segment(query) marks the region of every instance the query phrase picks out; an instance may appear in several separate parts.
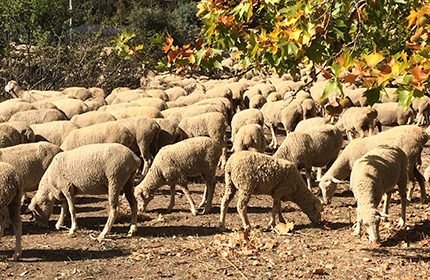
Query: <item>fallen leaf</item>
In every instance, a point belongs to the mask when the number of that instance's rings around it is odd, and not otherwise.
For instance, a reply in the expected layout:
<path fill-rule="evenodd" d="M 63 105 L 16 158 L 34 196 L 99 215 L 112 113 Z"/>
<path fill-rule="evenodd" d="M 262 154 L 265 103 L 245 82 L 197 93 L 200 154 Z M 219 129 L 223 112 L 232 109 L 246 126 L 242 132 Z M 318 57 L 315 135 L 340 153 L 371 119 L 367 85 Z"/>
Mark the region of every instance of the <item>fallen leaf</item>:
<path fill-rule="evenodd" d="M 294 223 L 290 222 L 291 223 L 283 224 L 281 223 L 276 225 L 274 229 L 275 232 L 280 235 L 286 235 L 291 232 L 294 228 Z"/>
<path fill-rule="evenodd" d="M 327 274 L 324 269 L 325 268 L 317 268 L 313 270 L 312 273 L 318 275 L 323 275 Z"/>

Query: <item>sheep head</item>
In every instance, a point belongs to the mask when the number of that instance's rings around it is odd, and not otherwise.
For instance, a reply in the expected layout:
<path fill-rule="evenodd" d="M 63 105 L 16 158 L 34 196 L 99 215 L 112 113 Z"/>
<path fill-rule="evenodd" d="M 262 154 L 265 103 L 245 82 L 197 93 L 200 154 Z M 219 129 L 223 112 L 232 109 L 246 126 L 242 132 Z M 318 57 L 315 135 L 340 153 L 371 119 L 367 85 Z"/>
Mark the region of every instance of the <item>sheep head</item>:
<path fill-rule="evenodd" d="M 31 201 L 30 205 L 28 206 L 28 210 L 30 210 L 33 215 L 36 225 L 37 225 L 44 228 L 48 227 L 48 224 L 49 218 L 53 210 L 53 205 L 52 201 L 47 198 L 40 196 L 36 194 Z"/>

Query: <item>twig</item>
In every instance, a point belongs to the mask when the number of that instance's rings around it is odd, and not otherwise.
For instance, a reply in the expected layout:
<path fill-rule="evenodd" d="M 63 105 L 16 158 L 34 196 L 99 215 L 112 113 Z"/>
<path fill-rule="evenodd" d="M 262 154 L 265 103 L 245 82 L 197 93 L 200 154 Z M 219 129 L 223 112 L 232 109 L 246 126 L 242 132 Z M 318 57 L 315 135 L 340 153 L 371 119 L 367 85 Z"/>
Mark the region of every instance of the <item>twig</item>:
<path fill-rule="evenodd" d="M 222 258 L 224 259 L 233 267 L 239 272 L 244 279 L 248 280 L 248 278 L 237 266 L 226 257 L 225 257 L 221 255 Z"/>

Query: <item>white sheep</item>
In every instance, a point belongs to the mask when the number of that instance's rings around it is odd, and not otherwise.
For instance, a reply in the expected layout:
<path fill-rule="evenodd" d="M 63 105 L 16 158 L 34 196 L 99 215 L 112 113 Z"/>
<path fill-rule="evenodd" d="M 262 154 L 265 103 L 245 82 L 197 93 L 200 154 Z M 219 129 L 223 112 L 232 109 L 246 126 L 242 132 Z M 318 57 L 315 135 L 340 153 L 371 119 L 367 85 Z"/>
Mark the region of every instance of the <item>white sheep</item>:
<path fill-rule="evenodd" d="M 20 216 L 20 211 L 23 192 L 22 182 L 16 171 L 15 167 L 10 164 L 4 162 L 0 162 L 0 235 L 0 239 L 3 235 L 3 233 L 7 220 L 11 222 L 14 230 L 16 240 L 15 245 L 15 251 L 13 255 L 13 260 L 16 261 L 21 257 L 22 251 L 21 239 L 22 233 L 22 224 Z"/>
<path fill-rule="evenodd" d="M 113 115 L 107 112 L 97 111 L 92 111 L 73 116 L 70 121 L 80 127 L 86 127 L 95 124 L 104 122 L 115 121 L 116 119 Z"/>
<path fill-rule="evenodd" d="M 35 137 L 35 141 L 46 141 L 56 145 L 61 146 L 63 142 L 69 133 L 74 130 L 79 129 L 79 126 L 70 121 L 56 121 L 38 124 L 34 124 L 30 126 L 34 133 Z"/>
<path fill-rule="evenodd" d="M 370 137 L 355 139 L 348 144 L 335 161 L 320 180 L 319 185 L 322 192 L 324 203 L 330 203 L 337 185 L 339 183 L 350 175 L 353 163 L 371 149 L 383 144 L 397 146 L 401 148 L 408 158 L 408 174 L 409 180 L 416 179 L 420 186 L 422 203 L 426 201 L 425 180 L 423 176 L 416 167 L 419 162 L 422 150 L 428 139 L 427 133 L 419 127 L 414 125 L 405 125 L 403 126 L 395 127 L 391 129 Z M 410 198 L 413 187 L 408 190 L 408 197 Z"/>
<path fill-rule="evenodd" d="M 248 124 L 241 127 L 237 133 L 234 140 L 232 150 L 236 152 L 244 150 L 254 151 L 263 153 L 265 150 L 267 145 L 267 141 L 264 135 L 263 128 L 258 124 Z"/>
<path fill-rule="evenodd" d="M 14 101 L 14 99 L 10 99 L 12 100 L 8 100 L 1 102 L 0 103 L 0 118 L 4 120 L 4 121 L 8 121 L 15 113 L 20 112 L 37 109 L 33 106 L 34 105 L 24 101 Z"/>
<path fill-rule="evenodd" d="M 234 142 L 234 138 L 240 128 L 241 127 L 248 124 L 257 124 L 263 127 L 264 123 L 264 117 L 261 111 L 257 109 L 246 109 L 244 110 L 239 112 L 235 114 L 234 115 L 232 119 L 231 126 L 231 141 Z"/>
<path fill-rule="evenodd" d="M 109 210 L 109 217 L 97 240 L 102 241 L 109 232 L 117 216 L 119 203 L 119 196 L 123 191 L 130 205 L 131 211 L 131 226 L 128 235 L 133 235 L 137 230 L 137 204 L 133 192 L 133 183 L 136 171 L 140 164 L 140 159 L 129 149 L 121 144 L 113 143 L 103 143 L 84 146 L 73 150 L 60 153 L 55 156 L 42 178 L 39 187 L 28 208 L 34 215 L 37 225 L 46 226 L 52 212 L 54 201 L 58 200 L 62 201 L 62 206 L 60 216 L 56 224 L 56 229 L 60 229 L 64 223 L 64 217 L 68 207 L 71 217 L 71 227 L 68 234 L 74 234 L 78 228 L 74 201 L 76 194 L 108 194 Z"/>
<path fill-rule="evenodd" d="M 20 87 L 16 81 L 10 80 L 5 87 L 5 91 L 12 95 L 13 96 L 19 98 L 21 98 L 29 102 L 33 102 L 55 96 L 63 96 L 61 92 L 59 91 L 47 91 L 31 90 L 25 91 Z"/>
<path fill-rule="evenodd" d="M 31 143 L 35 141 L 35 136 L 33 130 L 30 128 L 31 127 L 23 122 L 17 121 L 9 121 L 5 123 L 4 123 L 14 128 L 22 135 L 23 143 Z"/>
<path fill-rule="evenodd" d="M 84 101 L 92 97 L 90 90 L 84 87 L 68 87 L 62 90 L 62 94 L 66 95 L 66 96 Z"/>
<path fill-rule="evenodd" d="M 360 135 L 361 138 L 367 135 L 372 135 L 374 131 L 375 124 L 375 120 L 378 116 L 378 113 L 375 109 L 366 107 L 351 107 L 344 111 L 336 124 L 342 131 L 345 131 L 349 140 L 353 140 L 353 133 L 356 132 Z"/>
<path fill-rule="evenodd" d="M 84 101 L 84 102 L 88 109 L 87 111 L 95 111 L 99 109 L 101 107 L 107 105 L 107 104 L 106 100 L 102 97 L 94 97 Z"/>
<path fill-rule="evenodd" d="M 84 101 L 83 101 L 79 99 L 69 98 L 66 98 L 62 99 L 56 100 L 52 102 L 58 109 L 66 115 L 68 119 L 76 115 L 84 113 L 88 111 L 88 108 Z"/>
<path fill-rule="evenodd" d="M 0 148 L 10 147 L 15 145 L 22 144 L 24 141 L 23 137 L 20 132 L 11 126 L 6 123 L 2 123 L 1 125 L 0 123 Z"/>
<path fill-rule="evenodd" d="M 305 119 L 299 122 L 295 128 L 294 131 L 297 132 L 306 132 L 311 131 L 315 128 L 322 126 L 328 123 L 328 122 L 329 121 L 322 117 L 312 117 L 314 118 Z"/>
<path fill-rule="evenodd" d="M 313 223 L 320 223 L 322 207 L 320 201 L 308 190 L 295 165 L 289 161 L 275 158 L 258 152 L 242 151 L 233 154 L 227 162 L 225 173 L 225 192 L 221 203 L 220 226 L 225 227 L 225 219 L 228 207 L 236 192 L 238 192 L 237 209 L 242 221 L 243 225 L 245 231 L 249 231 L 251 227 L 247 215 L 247 205 L 252 195 L 271 195 L 273 199 L 272 215 L 269 226 L 274 227 L 276 223 L 275 218 L 278 213 L 280 223 L 286 223 L 281 212 L 281 201 L 291 201 L 297 204 Z"/>
<path fill-rule="evenodd" d="M 412 124 L 415 117 L 415 112 L 410 108 L 404 108 L 400 106 L 398 102 L 389 102 L 387 103 L 377 103 L 372 106 L 377 112 L 376 124 L 380 133 L 382 130 L 382 126 L 394 126 L 399 125 Z"/>
<path fill-rule="evenodd" d="M 174 101 L 179 98 L 179 97 L 188 95 L 188 92 L 183 88 L 179 86 L 176 86 L 165 90 L 166 95 L 167 94 L 169 101 Z"/>
<path fill-rule="evenodd" d="M 262 107 L 267 101 L 265 97 L 261 95 L 255 95 L 251 97 L 249 101 L 249 108 L 253 108 L 258 109 L 262 108 Z"/>
<path fill-rule="evenodd" d="M 226 138 L 226 131 L 227 125 L 225 116 L 223 114 L 216 112 L 212 112 L 195 116 L 183 118 L 178 126 L 183 130 L 188 138 L 200 136 L 207 136 L 218 142 L 222 147 L 222 155 L 220 160 L 221 168 L 222 170 L 224 167 L 227 159 Z"/>
<path fill-rule="evenodd" d="M 175 185 L 179 185 L 188 199 L 193 214 L 197 214 L 197 210 L 189 192 L 187 185 L 187 177 L 202 176 L 206 182 L 206 186 L 202 201 L 199 206 L 200 208 L 206 203 L 203 213 L 209 213 L 212 207 L 212 202 L 216 181 L 215 175 L 217 164 L 220 158 L 222 151 L 222 146 L 216 141 L 208 137 L 196 137 L 187 139 L 175 144 L 169 145 L 164 147 L 157 153 L 147 174 L 141 183 L 135 187 L 135 195 L 140 209 L 145 210 L 148 204 L 154 196 L 157 189 L 164 185 L 170 185 L 171 189 L 171 196 L 168 211 L 173 210 L 174 202 Z"/>
<path fill-rule="evenodd" d="M 157 147 L 159 149 L 167 145 L 173 144 L 183 140 L 187 138 L 187 137 L 184 131 L 173 121 L 169 119 L 159 118 L 153 120 L 158 123 L 159 127 L 160 125 L 160 130 L 158 138 Z"/>
<path fill-rule="evenodd" d="M 335 161 L 342 147 L 343 139 L 342 132 L 336 127 L 332 125 L 324 125 L 313 128 L 313 130 L 304 132 L 295 132 L 289 133 L 274 155 L 274 157 L 288 160 L 296 164 L 298 168 L 305 168 L 308 188 L 311 189 L 311 171 L 312 167 L 318 167 L 319 169 L 318 173 L 321 174 L 321 168 Z"/>
<path fill-rule="evenodd" d="M 405 225 L 406 213 L 406 206 L 407 172 L 407 156 L 400 148 L 395 146 L 382 145 L 370 150 L 354 163 L 352 167 L 350 185 L 357 203 L 357 220 L 354 233 L 359 236 L 361 232 L 361 225 L 364 224 L 367 230 L 371 242 L 379 242 L 380 238 L 379 233 L 379 223 L 381 215 L 377 210 L 379 204 L 383 195 L 386 195 L 383 210 L 383 215 L 387 217 L 390 198 L 395 186 L 397 185 L 401 200 L 401 214 L 399 222 L 399 226 L 403 227 Z"/>
<path fill-rule="evenodd" d="M 62 112 L 58 110 L 54 109 L 39 109 L 37 110 L 32 110 L 21 112 L 16 113 L 8 120 L 13 121 L 21 121 L 29 125 L 42 123 L 61 120 L 68 120 L 67 116 Z"/>

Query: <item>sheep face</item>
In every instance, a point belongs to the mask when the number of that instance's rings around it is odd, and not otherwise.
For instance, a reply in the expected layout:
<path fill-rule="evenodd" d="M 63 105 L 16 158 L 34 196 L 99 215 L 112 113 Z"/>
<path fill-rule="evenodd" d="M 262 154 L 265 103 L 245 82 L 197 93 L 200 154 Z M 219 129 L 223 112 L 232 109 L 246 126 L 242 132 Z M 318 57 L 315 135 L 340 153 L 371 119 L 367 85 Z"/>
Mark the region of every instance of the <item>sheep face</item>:
<path fill-rule="evenodd" d="M 366 228 L 366 230 L 369 236 L 369 240 L 373 243 L 378 243 L 380 239 L 379 230 L 379 224 L 381 219 L 381 215 L 376 209 L 372 209 L 367 218 L 366 216 L 368 215 L 364 215 L 362 220 L 363 224 Z"/>
<path fill-rule="evenodd" d="M 336 186 L 337 184 L 334 180 L 336 179 L 331 179 L 329 180 L 321 180 L 319 184 L 319 186 L 322 192 L 323 199 L 323 203 L 326 204 L 330 204 L 335 190 L 336 190 Z"/>
<path fill-rule="evenodd" d="M 144 212 L 146 211 L 147 206 L 152 199 L 154 198 L 154 194 L 150 194 L 144 190 L 140 189 L 135 189 L 135 195 L 138 205 L 138 207 L 139 211 Z"/>
<path fill-rule="evenodd" d="M 28 208 L 32 213 L 36 224 L 37 225 L 44 228 L 48 227 L 48 224 L 49 218 L 53 210 L 53 204 L 51 201 L 44 199 L 38 199 L 36 195 L 32 200 Z"/>
<path fill-rule="evenodd" d="M 305 210 L 304 208 L 303 210 L 308 217 L 311 221 L 312 224 L 319 224 L 321 220 L 321 213 L 323 209 L 323 208 L 319 199 L 316 198 L 313 205 L 307 209 Z"/>

